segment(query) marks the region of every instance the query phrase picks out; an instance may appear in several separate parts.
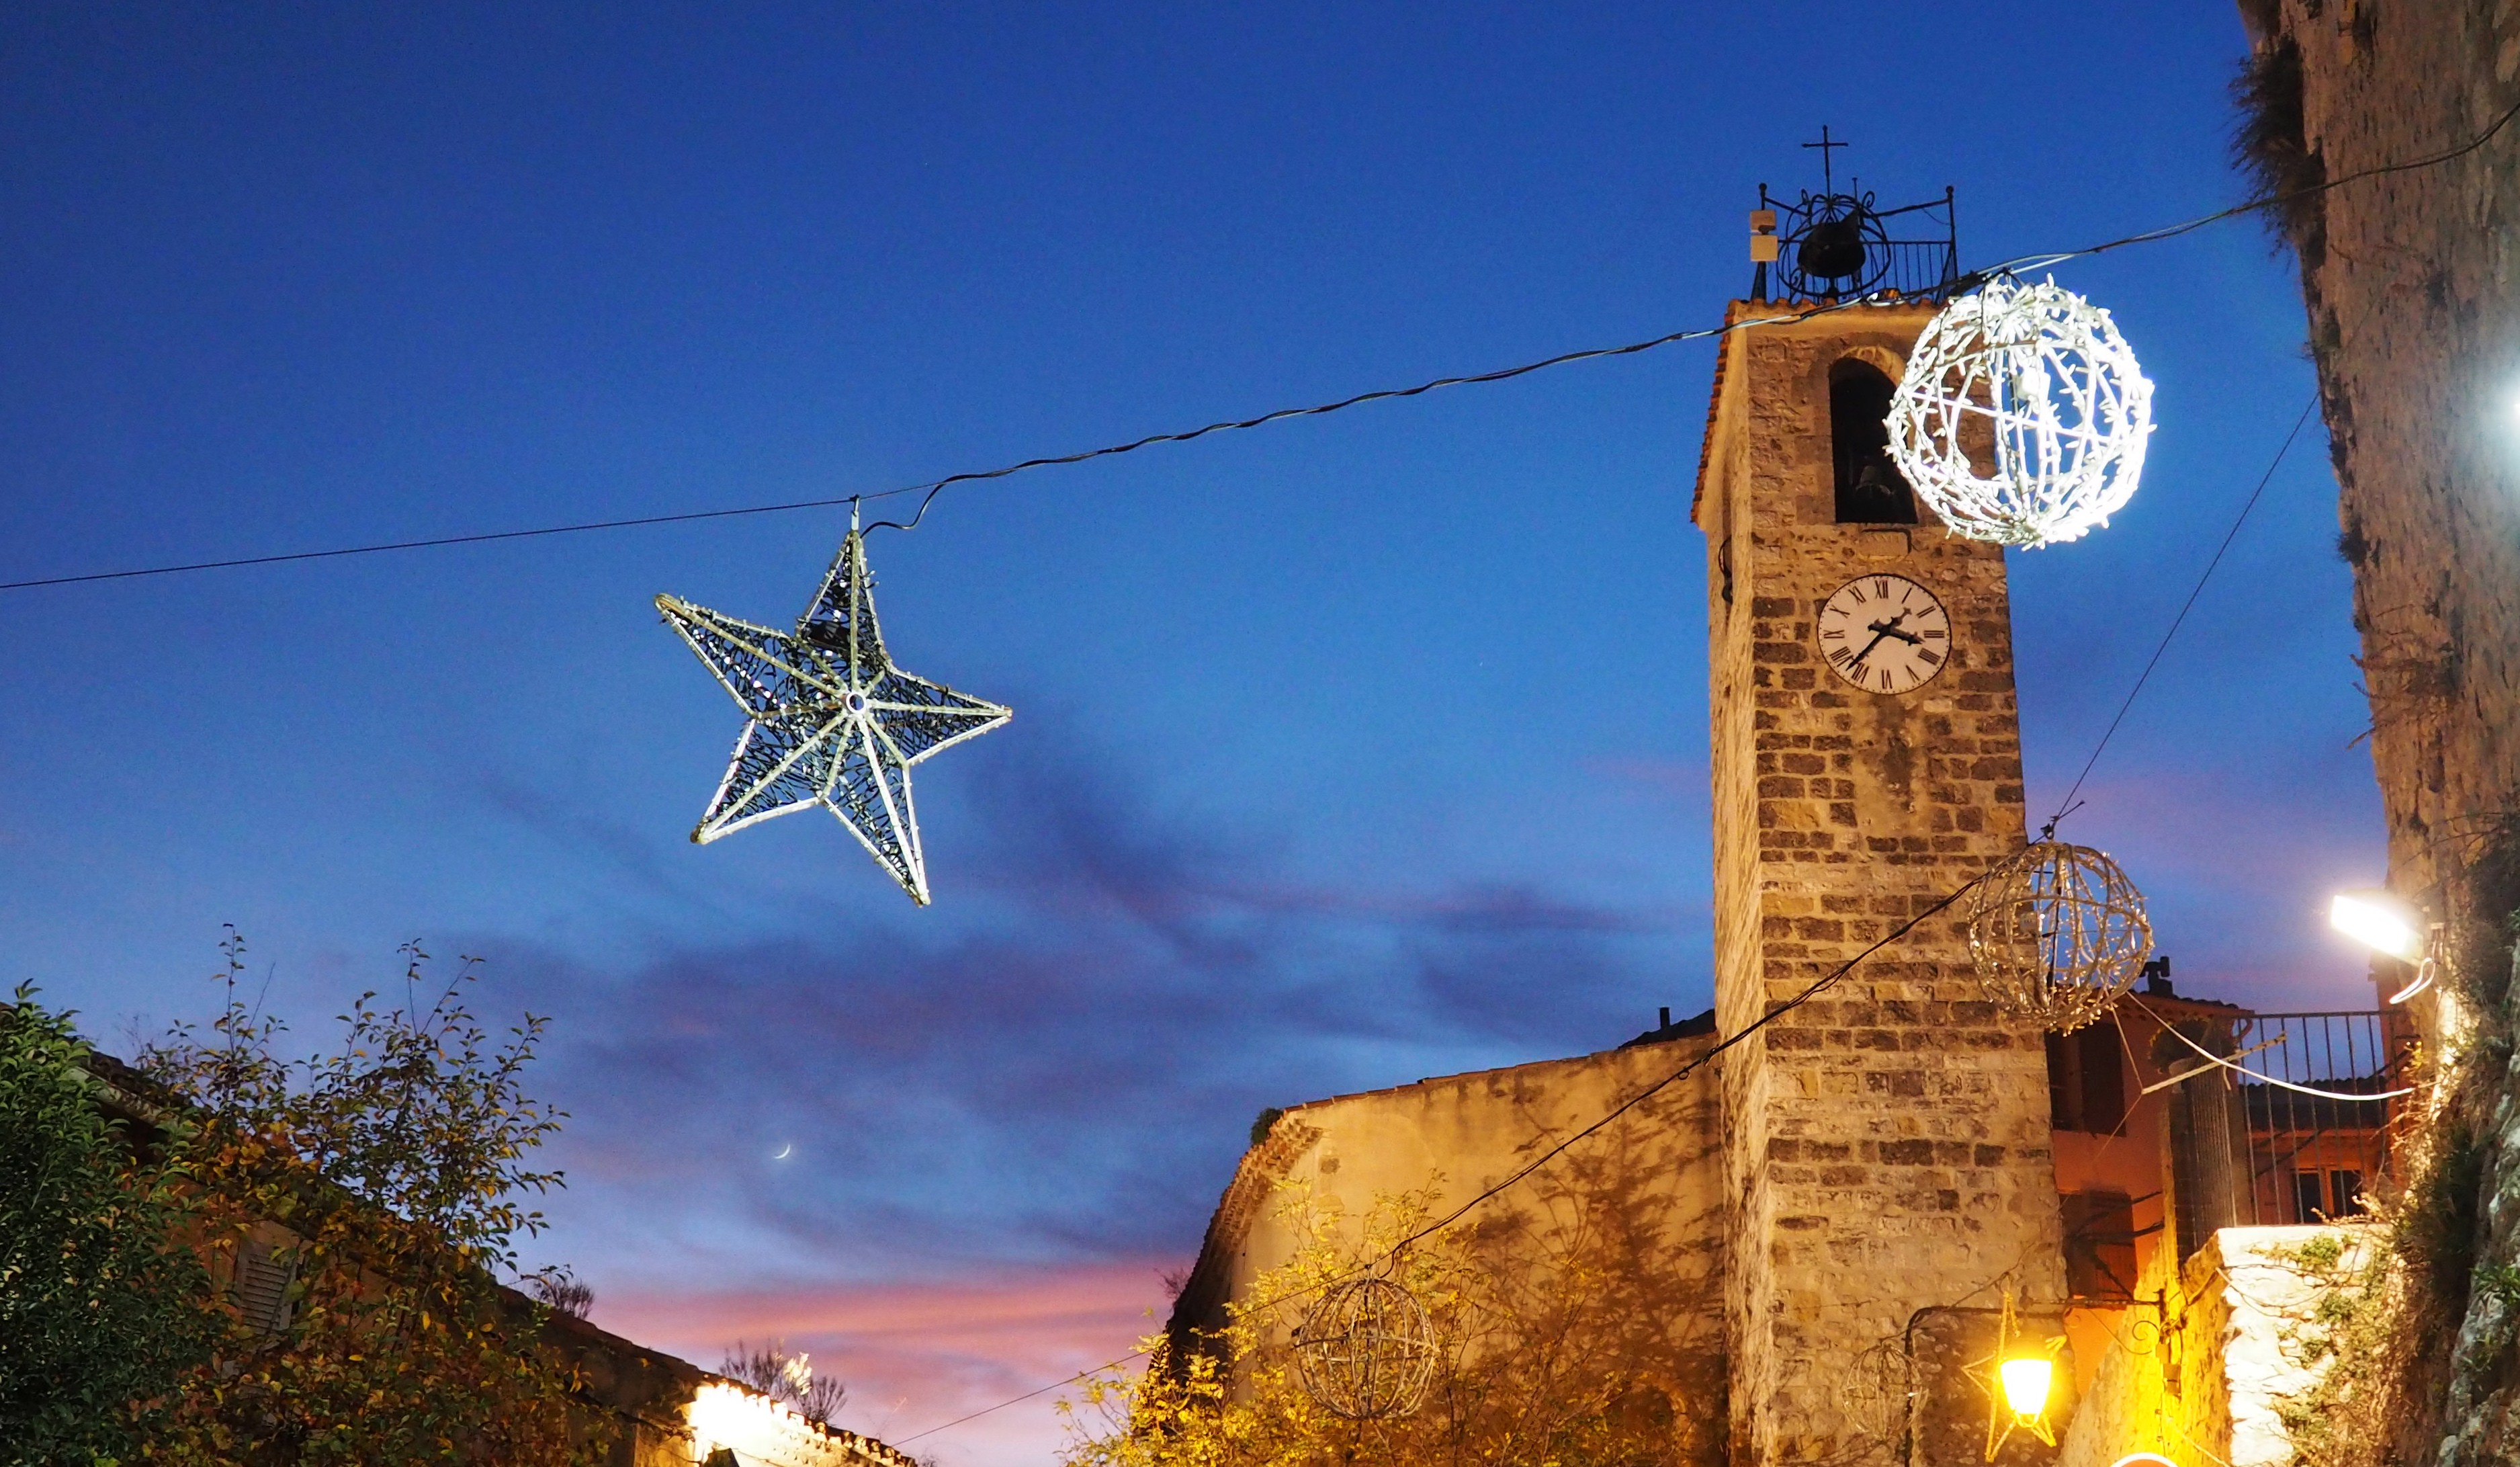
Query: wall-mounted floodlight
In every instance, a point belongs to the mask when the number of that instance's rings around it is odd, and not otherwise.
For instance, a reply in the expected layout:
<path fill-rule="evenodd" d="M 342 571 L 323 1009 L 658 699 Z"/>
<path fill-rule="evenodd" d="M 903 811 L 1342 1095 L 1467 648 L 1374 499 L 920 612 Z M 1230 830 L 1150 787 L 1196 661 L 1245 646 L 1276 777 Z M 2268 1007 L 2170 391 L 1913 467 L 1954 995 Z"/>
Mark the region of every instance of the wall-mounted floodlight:
<path fill-rule="evenodd" d="M 2408 963 L 2420 962 L 2425 954 L 2426 922 L 2408 902 L 2384 891 L 2365 890 L 2340 893 L 2333 897 L 2329 917 L 2331 927 L 2379 952 Z"/>
<path fill-rule="evenodd" d="M 2430 986 L 2436 976 L 2441 926 L 2430 922 L 2415 907 L 2390 893 L 2377 890 L 2360 890 L 2337 894 L 2331 901 L 2330 926 L 2378 952 L 2417 967 L 2413 981 L 2388 1000 L 2393 1004 L 2404 1002 Z"/>

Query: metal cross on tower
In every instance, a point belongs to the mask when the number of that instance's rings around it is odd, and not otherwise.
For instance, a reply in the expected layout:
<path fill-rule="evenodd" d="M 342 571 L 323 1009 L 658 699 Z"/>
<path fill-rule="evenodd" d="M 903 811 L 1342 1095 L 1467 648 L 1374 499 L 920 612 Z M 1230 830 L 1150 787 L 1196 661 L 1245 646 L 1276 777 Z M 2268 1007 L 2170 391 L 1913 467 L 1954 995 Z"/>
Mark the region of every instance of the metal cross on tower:
<path fill-rule="evenodd" d="M 1824 186 L 1824 193 L 1834 194 L 1832 159 L 1832 150 L 1849 146 L 1841 141 L 1834 141 L 1830 139 L 1828 126 L 1823 122 L 1821 141 L 1801 144 L 1804 149 L 1817 149 L 1822 152 Z"/>

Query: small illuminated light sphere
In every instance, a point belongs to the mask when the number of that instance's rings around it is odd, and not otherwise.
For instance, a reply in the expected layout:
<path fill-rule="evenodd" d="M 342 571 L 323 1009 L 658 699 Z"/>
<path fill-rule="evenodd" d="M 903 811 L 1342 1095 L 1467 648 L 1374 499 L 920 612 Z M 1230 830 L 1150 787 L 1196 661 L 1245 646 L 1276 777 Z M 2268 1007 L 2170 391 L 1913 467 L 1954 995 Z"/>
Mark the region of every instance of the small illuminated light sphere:
<path fill-rule="evenodd" d="M 1313 1398 L 1332 1413 L 1355 1421 L 1406 1416 L 1417 1409 L 1432 1374 L 1437 1351 L 1432 1326 L 1422 1307 L 1409 1290 L 1392 1280 L 1377 1277 L 1353 1280 L 1329 1288 L 1298 1326 L 1293 1341 L 1300 1382 Z"/>
<path fill-rule="evenodd" d="M 2169 1457 L 2149 1451 L 2138 1451 L 2124 1456 L 2112 1463 L 2110 1467 L 2179 1467 L 2178 1463 Z"/>
<path fill-rule="evenodd" d="M 1969 946 L 1980 986 L 2006 1014 L 2037 1021 L 2045 1030 L 2067 1033 L 2098 1019 L 2138 977 L 2153 940 L 2142 896 L 2126 875 L 2103 851 L 2045 839 L 1990 871 L 1977 887 L 1968 916 Z"/>
<path fill-rule="evenodd" d="M 2332 928 L 2382 953 L 2406 962 L 2419 962 L 2425 955 L 2425 922 L 2410 905 L 2386 891 L 2363 890 L 2339 893 L 2332 898 L 2329 919 Z"/>
<path fill-rule="evenodd" d="M 1954 534 L 2029 549 L 2078 538 L 2124 506 L 2138 485 L 2151 425 L 2151 386 L 2106 311 L 2051 282 L 2028 285 L 2002 276 L 1947 303 L 1917 338 L 1887 416 L 1891 453 L 1898 470 Z"/>

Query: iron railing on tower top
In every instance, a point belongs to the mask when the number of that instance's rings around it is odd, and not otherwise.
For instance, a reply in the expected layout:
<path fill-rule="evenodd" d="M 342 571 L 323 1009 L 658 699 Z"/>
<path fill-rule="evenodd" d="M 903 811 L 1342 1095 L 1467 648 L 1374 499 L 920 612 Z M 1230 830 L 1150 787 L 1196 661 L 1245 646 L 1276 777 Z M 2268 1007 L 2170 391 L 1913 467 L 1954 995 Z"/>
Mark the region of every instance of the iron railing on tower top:
<path fill-rule="evenodd" d="M 1755 263 L 1750 299 L 1820 302 L 1875 297 L 1941 301 L 1949 297 L 1959 280 L 1954 193 L 1948 186 L 1942 198 L 1883 211 L 1868 192 L 1803 194 L 1792 204 L 1774 196 L 1761 184 L 1760 217 L 1774 225 L 1774 258 Z"/>

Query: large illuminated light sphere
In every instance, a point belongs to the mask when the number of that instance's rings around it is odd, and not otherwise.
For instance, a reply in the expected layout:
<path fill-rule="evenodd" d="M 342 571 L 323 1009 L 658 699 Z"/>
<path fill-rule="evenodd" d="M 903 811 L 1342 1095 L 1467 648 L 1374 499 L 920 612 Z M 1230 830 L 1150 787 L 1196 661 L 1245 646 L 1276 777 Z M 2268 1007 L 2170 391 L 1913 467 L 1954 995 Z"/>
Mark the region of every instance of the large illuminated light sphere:
<path fill-rule="evenodd" d="M 2124 506 L 2138 485 L 2151 426 L 2151 386 L 2106 311 L 2050 282 L 2027 285 L 2001 276 L 1977 292 L 1952 299 L 1917 338 L 1888 414 L 1890 449 L 1899 472 L 1954 533 L 1973 539 L 2029 548 L 2077 539 Z"/>
<path fill-rule="evenodd" d="M 1979 883 L 1968 913 L 1967 936 L 1981 989 L 2003 1012 L 2058 1033 L 2069 1032 L 2098 1019 L 2136 980 L 2151 947 L 2151 934 L 2141 894 L 2115 862 L 2098 850 L 2045 839 L 1994 868 Z"/>

